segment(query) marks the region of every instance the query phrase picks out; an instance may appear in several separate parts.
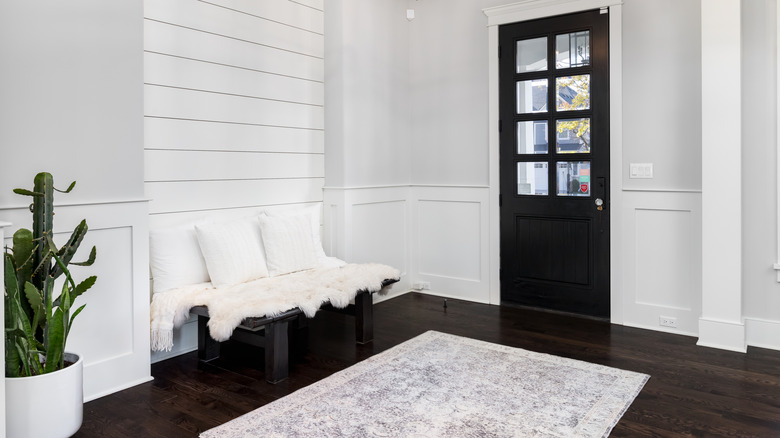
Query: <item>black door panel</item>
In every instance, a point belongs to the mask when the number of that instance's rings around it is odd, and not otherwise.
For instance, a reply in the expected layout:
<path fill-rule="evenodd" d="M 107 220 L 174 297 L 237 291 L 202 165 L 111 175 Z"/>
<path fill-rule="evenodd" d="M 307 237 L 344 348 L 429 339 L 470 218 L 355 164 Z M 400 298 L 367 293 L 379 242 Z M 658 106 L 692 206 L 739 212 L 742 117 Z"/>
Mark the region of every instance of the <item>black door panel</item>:
<path fill-rule="evenodd" d="M 501 215 L 501 287 L 502 301 L 605 318 L 609 316 L 609 202 L 607 189 L 609 182 L 609 104 L 608 15 L 598 10 L 501 26 L 499 32 L 501 58 L 499 64 L 500 86 L 501 149 L 500 153 Z"/>

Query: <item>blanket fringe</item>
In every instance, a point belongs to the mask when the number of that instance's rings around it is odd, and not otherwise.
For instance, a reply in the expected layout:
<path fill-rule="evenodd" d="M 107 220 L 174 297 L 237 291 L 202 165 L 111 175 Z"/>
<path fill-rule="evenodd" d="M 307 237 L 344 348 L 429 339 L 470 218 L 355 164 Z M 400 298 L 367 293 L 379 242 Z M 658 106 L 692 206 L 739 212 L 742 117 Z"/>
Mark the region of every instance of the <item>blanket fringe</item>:
<path fill-rule="evenodd" d="M 151 349 L 154 351 L 171 351 L 173 347 L 173 329 L 153 329 L 151 332 Z"/>

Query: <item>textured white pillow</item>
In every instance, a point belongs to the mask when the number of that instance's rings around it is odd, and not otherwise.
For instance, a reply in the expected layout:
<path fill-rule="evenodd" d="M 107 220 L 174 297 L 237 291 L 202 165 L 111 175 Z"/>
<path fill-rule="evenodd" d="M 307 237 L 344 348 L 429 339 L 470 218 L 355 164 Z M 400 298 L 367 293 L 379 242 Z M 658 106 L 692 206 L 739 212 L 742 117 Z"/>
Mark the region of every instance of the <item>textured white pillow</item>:
<path fill-rule="evenodd" d="M 154 292 L 160 292 L 192 284 L 204 283 L 209 281 L 209 274 L 197 240 L 195 229 L 193 225 L 154 230 L 150 230 L 150 267 L 152 274 Z"/>
<path fill-rule="evenodd" d="M 290 210 L 272 211 L 266 212 L 267 215 L 273 217 L 278 217 L 307 216 L 311 223 L 312 244 L 314 248 L 315 256 L 318 262 L 323 262 L 328 258 L 323 249 L 320 234 L 320 204 L 315 204 Z"/>
<path fill-rule="evenodd" d="M 270 276 L 274 276 L 314 268 L 318 262 L 313 243 L 311 220 L 308 215 L 292 215 L 278 216 L 260 215 L 259 220 L 267 262 L 268 271 Z"/>
<path fill-rule="evenodd" d="M 260 231 L 256 217 L 248 217 L 227 222 L 199 225 L 195 227 L 199 244 L 205 261 L 212 284 L 216 287 L 228 286 L 268 276 L 264 251 Z"/>

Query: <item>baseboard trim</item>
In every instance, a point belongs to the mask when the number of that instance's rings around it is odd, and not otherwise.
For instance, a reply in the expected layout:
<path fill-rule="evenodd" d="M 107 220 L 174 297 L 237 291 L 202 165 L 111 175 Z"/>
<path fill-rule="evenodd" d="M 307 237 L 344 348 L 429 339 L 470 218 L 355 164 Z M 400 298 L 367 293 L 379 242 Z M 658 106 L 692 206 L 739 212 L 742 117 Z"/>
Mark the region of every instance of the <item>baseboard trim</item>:
<path fill-rule="evenodd" d="M 699 318 L 699 339 L 696 344 L 701 346 L 745 353 L 747 350 L 745 331 L 745 324 L 736 322 L 715 320 L 704 318 Z"/>
<path fill-rule="evenodd" d="M 776 350 L 780 350 L 780 321 L 774 321 L 756 318 L 745 318 L 746 337 L 746 341 L 749 346 L 772 349 Z"/>

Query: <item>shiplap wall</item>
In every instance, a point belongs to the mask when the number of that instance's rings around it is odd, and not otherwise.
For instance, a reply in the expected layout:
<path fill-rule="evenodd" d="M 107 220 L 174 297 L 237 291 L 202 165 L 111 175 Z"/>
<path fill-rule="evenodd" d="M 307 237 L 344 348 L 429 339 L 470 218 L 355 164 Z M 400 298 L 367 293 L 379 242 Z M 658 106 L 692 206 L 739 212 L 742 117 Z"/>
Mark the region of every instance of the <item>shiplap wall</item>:
<path fill-rule="evenodd" d="M 152 216 L 176 213 L 314 202 L 321 202 L 324 177 L 324 70 L 323 1 L 253 0 L 168 0 L 145 2 L 145 52 L 144 56 L 145 104 L 145 183 Z"/>
<path fill-rule="evenodd" d="M 145 2 L 144 38 L 145 126 L 145 191 L 150 200 L 150 229 L 199 221 L 249 215 L 263 209 L 318 203 L 323 200 L 324 167 L 324 0 L 170 0 Z M 195 324 L 188 323 L 176 335 L 174 350 L 168 354 L 153 354 L 153 361 L 196 348 Z"/>

